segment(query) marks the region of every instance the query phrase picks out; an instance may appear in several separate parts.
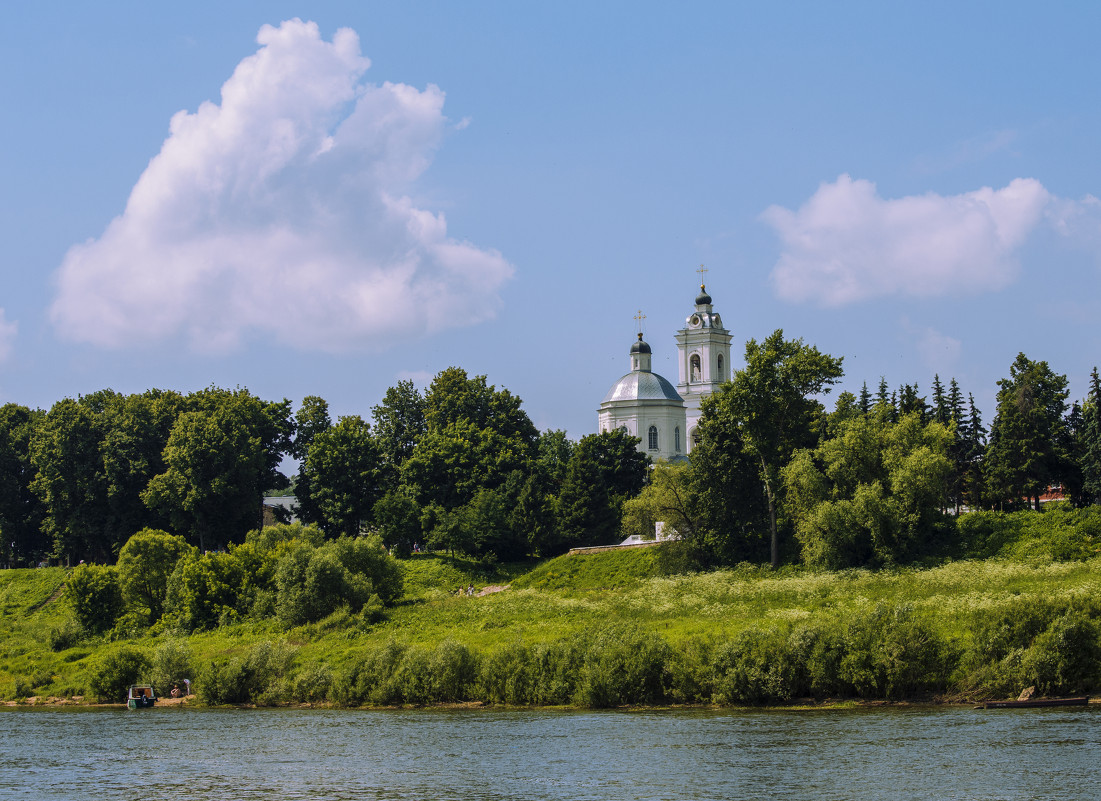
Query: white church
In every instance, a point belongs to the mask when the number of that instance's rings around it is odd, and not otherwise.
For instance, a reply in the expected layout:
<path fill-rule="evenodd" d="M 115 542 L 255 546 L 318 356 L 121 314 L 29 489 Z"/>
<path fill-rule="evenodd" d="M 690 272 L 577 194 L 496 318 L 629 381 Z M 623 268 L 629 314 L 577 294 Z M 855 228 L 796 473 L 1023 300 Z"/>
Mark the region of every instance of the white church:
<path fill-rule="evenodd" d="M 679 380 L 676 388 L 665 378 L 652 371 L 652 350 L 639 333 L 629 352 L 631 370 L 613 385 L 602 402 L 598 414 L 598 431 L 605 432 L 619 428 L 640 439 L 639 450 L 650 455 L 653 460 L 674 460 L 683 458 L 691 451 L 695 441 L 701 400 L 730 378 L 730 335 L 712 306 L 712 299 L 702 283 L 694 310 L 686 319 L 685 327 L 676 333 Z"/>

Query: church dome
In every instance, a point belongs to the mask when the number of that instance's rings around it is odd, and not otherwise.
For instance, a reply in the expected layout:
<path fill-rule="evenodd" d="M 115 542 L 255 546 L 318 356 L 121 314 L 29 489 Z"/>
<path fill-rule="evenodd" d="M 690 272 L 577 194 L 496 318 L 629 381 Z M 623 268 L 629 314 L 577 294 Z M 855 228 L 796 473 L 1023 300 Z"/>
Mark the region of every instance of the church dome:
<path fill-rule="evenodd" d="M 706 291 L 704 285 L 701 284 L 700 293 L 696 298 L 695 302 L 697 306 L 700 305 L 708 305 L 712 304 L 712 298 Z"/>
<path fill-rule="evenodd" d="M 672 401 L 683 404 L 683 400 L 671 383 L 663 377 L 653 372 L 635 371 L 624 376 L 615 383 L 605 397 L 602 403 L 621 401 Z"/>
<path fill-rule="evenodd" d="M 651 349 L 649 345 L 642 340 L 642 334 L 638 333 L 638 341 L 633 344 L 629 352 L 631 354 L 651 354 Z"/>

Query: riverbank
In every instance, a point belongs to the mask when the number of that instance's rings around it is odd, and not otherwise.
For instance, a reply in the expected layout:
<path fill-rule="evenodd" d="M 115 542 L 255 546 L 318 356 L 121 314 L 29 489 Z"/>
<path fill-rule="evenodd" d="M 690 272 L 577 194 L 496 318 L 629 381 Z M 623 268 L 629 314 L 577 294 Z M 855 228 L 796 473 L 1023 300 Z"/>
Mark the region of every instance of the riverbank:
<path fill-rule="evenodd" d="M 1101 622 L 1101 560 L 1034 563 L 998 560 L 955 562 L 923 570 L 817 572 L 749 567 L 699 574 L 663 575 L 657 548 L 501 567 L 425 554 L 403 562 L 407 595 L 383 617 L 373 620 L 340 611 L 317 623 L 286 629 L 272 619 L 241 619 L 204 632 L 182 632 L 164 624 L 111 638 L 59 638 L 71 615 L 57 591 L 66 578 L 63 569 L 0 571 L 0 696 L 8 702 L 55 697 L 62 706 L 87 692 L 113 656 L 128 653 L 151 671 L 175 653 L 178 678 L 192 678 L 199 704 L 411 706 L 457 703 L 523 706 L 694 706 L 789 705 L 810 697 L 815 707 L 828 702 L 929 701 L 969 704 L 980 700 L 1015 697 L 1022 687 L 1036 685 L 1038 694 L 1065 695 L 1097 691 Z"/>

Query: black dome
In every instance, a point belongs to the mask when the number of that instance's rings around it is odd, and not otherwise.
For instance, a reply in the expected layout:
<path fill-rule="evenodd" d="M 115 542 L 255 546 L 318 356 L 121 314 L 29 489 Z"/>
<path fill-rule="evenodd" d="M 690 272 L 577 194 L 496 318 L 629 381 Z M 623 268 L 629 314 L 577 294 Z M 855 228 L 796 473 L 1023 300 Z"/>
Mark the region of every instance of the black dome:
<path fill-rule="evenodd" d="M 712 303 L 712 299 L 710 295 L 706 293 L 705 287 L 701 284 L 700 290 L 701 290 L 695 301 L 696 305 L 709 305 Z"/>
<path fill-rule="evenodd" d="M 650 346 L 642 340 L 642 334 L 638 333 L 638 341 L 633 344 L 630 350 L 630 355 L 639 354 L 651 354 L 652 352 Z"/>

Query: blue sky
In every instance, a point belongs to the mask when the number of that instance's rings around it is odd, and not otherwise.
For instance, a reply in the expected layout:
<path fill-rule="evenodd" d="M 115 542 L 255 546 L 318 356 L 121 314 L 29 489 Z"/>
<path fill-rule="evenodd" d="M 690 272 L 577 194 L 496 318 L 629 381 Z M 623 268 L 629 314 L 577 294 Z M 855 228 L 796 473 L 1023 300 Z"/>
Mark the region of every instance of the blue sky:
<path fill-rule="evenodd" d="M 745 340 L 780 329 L 845 359 L 845 388 L 917 382 L 926 395 L 935 372 L 973 393 L 989 424 L 996 385 L 1020 350 L 1068 375 L 1074 399 L 1101 358 L 1101 161 L 1101 91 L 1095 59 L 1101 7 L 1092 3 L 924 3 L 901 9 L 885 3 L 482 3 L 108 3 L 12 6 L 0 35 L 1 174 L 0 401 L 37 406 L 107 387 L 126 392 L 242 385 L 264 398 L 323 396 L 336 414 L 369 414 L 387 387 L 408 376 L 422 383 L 454 364 L 518 394 L 539 428 L 565 428 L 575 439 L 595 429 L 598 402 L 627 366 L 639 308 L 656 370 L 676 380 L 673 336 L 693 307 L 699 264 L 708 266 L 707 287 L 734 338 L 735 366 Z"/>

